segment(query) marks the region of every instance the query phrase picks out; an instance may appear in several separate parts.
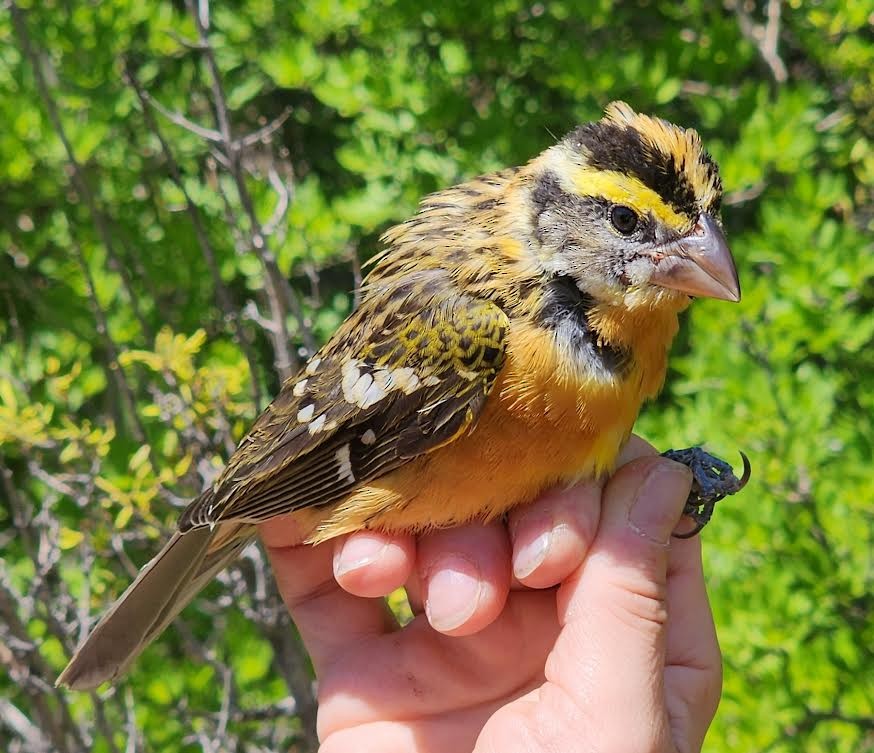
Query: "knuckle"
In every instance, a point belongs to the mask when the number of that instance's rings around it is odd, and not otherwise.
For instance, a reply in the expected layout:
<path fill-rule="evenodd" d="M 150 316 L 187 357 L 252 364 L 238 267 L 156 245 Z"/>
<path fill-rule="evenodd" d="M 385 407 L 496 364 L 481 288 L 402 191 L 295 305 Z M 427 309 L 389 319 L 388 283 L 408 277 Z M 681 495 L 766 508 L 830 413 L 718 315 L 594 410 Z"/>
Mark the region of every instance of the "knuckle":
<path fill-rule="evenodd" d="M 616 584 L 615 595 L 609 602 L 615 616 L 631 627 L 649 634 L 663 629 L 667 623 L 668 615 L 666 587 L 639 574 L 633 574 Z"/>

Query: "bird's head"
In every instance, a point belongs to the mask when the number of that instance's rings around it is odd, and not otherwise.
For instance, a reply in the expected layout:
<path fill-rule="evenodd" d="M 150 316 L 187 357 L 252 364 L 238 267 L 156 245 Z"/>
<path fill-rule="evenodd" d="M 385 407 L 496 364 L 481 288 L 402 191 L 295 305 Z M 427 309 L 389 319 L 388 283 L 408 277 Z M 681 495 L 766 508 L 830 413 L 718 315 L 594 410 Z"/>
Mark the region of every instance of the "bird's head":
<path fill-rule="evenodd" d="M 627 104 L 618 102 L 610 104 L 603 119 L 578 127 L 534 161 L 529 185 L 535 236 L 540 244 L 539 262 L 547 273 L 571 278 L 582 293 L 598 301 L 650 306 L 700 296 L 739 301 L 740 290 L 735 266 L 722 230 L 719 215 L 722 187 L 717 166 L 702 145 L 697 133 L 633 111 Z"/>

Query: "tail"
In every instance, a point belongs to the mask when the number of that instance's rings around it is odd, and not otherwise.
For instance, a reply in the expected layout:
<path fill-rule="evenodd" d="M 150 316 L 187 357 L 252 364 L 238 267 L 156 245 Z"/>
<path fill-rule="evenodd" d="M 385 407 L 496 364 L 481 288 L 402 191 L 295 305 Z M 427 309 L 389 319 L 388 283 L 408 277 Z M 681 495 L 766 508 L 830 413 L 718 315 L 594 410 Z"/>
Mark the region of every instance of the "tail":
<path fill-rule="evenodd" d="M 144 566 L 135 580 L 96 625 L 56 681 L 56 686 L 65 686 L 75 690 L 88 690 L 123 674 L 144 649 L 159 635 L 200 590 L 234 559 L 253 538 L 255 530 L 253 526 L 237 523 L 227 523 L 219 526 L 193 528 L 183 533 L 177 531 L 154 559 Z"/>

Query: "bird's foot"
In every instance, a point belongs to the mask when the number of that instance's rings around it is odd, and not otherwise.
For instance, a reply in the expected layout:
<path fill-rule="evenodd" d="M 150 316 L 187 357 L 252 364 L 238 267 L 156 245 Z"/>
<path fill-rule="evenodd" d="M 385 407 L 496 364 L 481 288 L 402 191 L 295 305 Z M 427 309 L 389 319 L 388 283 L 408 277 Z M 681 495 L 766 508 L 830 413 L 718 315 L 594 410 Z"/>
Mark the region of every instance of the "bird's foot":
<path fill-rule="evenodd" d="M 693 475 L 691 490 L 684 509 L 684 514 L 692 519 L 695 524 L 691 531 L 673 534 L 678 538 L 690 538 L 698 534 L 709 521 L 716 504 L 726 496 L 733 495 L 742 489 L 749 480 L 751 468 L 747 457 L 742 451 L 743 473 L 740 478 L 736 477 L 731 466 L 724 461 L 706 452 L 701 447 L 691 447 L 686 449 L 666 451 L 661 455 L 689 467 Z"/>

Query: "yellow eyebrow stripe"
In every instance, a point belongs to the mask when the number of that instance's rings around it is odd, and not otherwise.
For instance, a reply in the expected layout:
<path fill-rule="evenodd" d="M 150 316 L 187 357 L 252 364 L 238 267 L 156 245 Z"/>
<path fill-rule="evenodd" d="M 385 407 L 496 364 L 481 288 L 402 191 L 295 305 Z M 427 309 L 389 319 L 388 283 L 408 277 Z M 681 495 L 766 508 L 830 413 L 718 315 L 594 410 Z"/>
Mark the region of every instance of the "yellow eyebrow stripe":
<path fill-rule="evenodd" d="M 645 185 L 638 179 L 620 172 L 581 168 L 573 176 L 573 185 L 579 195 L 605 199 L 613 203 L 629 206 L 642 216 L 651 214 L 668 227 L 678 231 L 685 231 L 691 228 L 692 222 L 691 218 L 677 212 L 665 203 L 657 193 Z"/>

